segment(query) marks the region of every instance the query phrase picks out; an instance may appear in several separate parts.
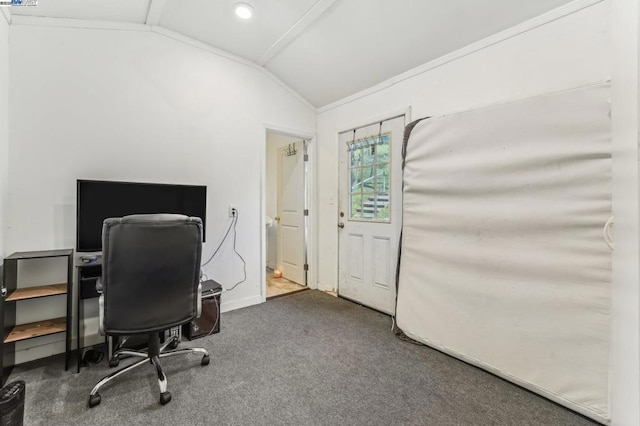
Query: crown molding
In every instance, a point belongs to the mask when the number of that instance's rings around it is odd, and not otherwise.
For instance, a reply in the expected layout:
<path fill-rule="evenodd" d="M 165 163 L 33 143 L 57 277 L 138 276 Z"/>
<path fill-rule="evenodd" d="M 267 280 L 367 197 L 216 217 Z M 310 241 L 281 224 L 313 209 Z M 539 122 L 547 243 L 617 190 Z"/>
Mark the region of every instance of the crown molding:
<path fill-rule="evenodd" d="M 471 44 L 419 66 L 408 71 L 390 78 L 376 85 L 339 100 L 317 108 L 318 114 L 326 112 L 389 88 L 394 85 L 479 51 L 565 17 L 602 2 L 603 0 L 576 0 L 510 28 Z"/>
<path fill-rule="evenodd" d="M 77 19 L 44 17 L 21 15 L 12 15 L 12 25 L 34 26 L 55 27 L 65 28 L 86 29 L 115 30 L 140 31 L 151 31 L 151 27 L 143 24 L 120 22 Z"/>

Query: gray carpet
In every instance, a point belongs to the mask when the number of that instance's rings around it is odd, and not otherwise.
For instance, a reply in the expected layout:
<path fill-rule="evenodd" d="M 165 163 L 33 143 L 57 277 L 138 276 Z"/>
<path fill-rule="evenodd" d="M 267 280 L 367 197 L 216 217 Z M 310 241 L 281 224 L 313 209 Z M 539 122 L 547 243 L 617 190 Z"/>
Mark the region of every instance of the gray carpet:
<path fill-rule="evenodd" d="M 206 347 L 211 353 L 211 365 L 202 368 L 198 356 L 167 358 L 163 360 L 173 400 L 166 406 L 159 406 L 157 385 L 151 366 L 143 367 L 102 390 L 102 404 L 92 409 L 86 408 L 87 396 L 93 385 L 109 370 L 106 362 L 83 369 L 80 374 L 63 371 L 63 358 L 58 356 L 17 367 L 9 379 L 23 379 L 28 383 L 24 424 L 65 425 L 207 425 L 211 424 L 232 425 L 263 424 L 296 425 L 379 425 L 402 424 L 441 425 L 589 425 L 595 423 L 547 400 L 437 351 L 398 340 L 390 331 L 391 321 L 389 317 L 347 301 L 316 291 L 306 291 L 269 301 L 265 304 L 222 314 L 221 333 L 185 344 Z"/>

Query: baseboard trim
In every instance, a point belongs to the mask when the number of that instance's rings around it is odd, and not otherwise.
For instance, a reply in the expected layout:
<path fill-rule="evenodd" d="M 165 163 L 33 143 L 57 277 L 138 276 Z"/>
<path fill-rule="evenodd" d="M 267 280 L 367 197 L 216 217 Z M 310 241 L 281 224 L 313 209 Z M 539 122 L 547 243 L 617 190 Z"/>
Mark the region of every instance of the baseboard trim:
<path fill-rule="evenodd" d="M 49 340 L 40 344 L 34 341 L 35 345 L 17 350 L 15 354 L 16 365 L 22 364 L 44 358 L 65 353 L 65 346 L 66 339 L 64 333 L 59 335 L 51 336 Z M 258 295 L 232 301 L 226 303 L 223 301 L 221 305 L 221 311 L 222 313 L 255 305 L 260 304 L 265 302 L 262 296 Z M 84 346 L 87 347 L 103 342 L 104 337 L 97 333 L 84 334 L 83 341 Z M 73 335 L 71 345 L 73 351 L 76 347 L 76 337 Z M 75 359 L 72 355 L 72 364 L 75 365 Z M 91 319 L 97 320 L 97 317 Z"/>
<path fill-rule="evenodd" d="M 56 340 L 51 340 L 41 344 L 36 344 L 32 346 L 15 351 L 16 366 L 58 355 L 64 354 L 66 349 L 66 339 L 63 334 L 59 334 Z M 99 334 L 94 333 L 83 336 L 83 351 L 104 344 L 106 338 Z M 69 371 L 75 371 L 77 360 L 74 354 L 77 340 L 74 336 L 71 343 L 72 353 L 70 358 Z"/>
<path fill-rule="evenodd" d="M 222 296 L 223 302 L 221 303 L 221 307 L 220 311 L 223 313 L 255 305 L 263 303 L 265 301 L 263 297 L 259 295 L 224 303 L 224 293 Z"/>

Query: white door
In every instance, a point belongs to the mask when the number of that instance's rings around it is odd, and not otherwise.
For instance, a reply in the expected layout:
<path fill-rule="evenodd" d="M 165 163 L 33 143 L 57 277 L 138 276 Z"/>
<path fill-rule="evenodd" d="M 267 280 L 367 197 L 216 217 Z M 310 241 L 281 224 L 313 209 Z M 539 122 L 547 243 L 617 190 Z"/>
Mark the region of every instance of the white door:
<path fill-rule="evenodd" d="M 398 253 L 398 245 L 402 216 L 402 190 L 401 155 L 405 118 L 402 116 L 382 123 L 339 134 L 340 146 L 340 211 L 338 219 L 339 245 L 339 295 L 386 313 L 394 314 L 396 292 L 395 281 Z"/>
<path fill-rule="evenodd" d="M 306 285 L 304 278 L 304 163 L 303 141 L 298 141 L 279 150 L 278 171 L 278 215 L 276 219 L 278 224 L 277 261 L 278 268 L 282 271 L 283 277 L 298 284 Z"/>

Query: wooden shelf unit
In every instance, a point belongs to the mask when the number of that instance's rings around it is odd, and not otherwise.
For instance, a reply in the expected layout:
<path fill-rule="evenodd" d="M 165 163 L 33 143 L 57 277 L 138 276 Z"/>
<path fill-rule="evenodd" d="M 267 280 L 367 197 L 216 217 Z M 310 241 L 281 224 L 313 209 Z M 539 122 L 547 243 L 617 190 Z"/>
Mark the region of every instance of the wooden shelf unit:
<path fill-rule="evenodd" d="M 31 323 L 14 326 L 4 337 L 3 343 L 10 343 L 62 332 L 66 332 L 66 317 L 40 321 Z"/>
<path fill-rule="evenodd" d="M 16 289 L 8 293 L 4 302 L 30 299 L 58 295 L 62 295 L 67 293 L 67 283 L 60 284 L 55 284 L 32 287 Z"/>
<path fill-rule="evenodd" d="M 0 328 L 3 332 L 3 339 L 0 343 L 0 386 L 4 385 L 9 373 L 15 362 L 15 343 L 21 341 L 59 333 L 66 333 L 65 371 L 68 367 L 71 350 L 71 328 L 73 253 L 72 248 L 62 250 L 55 250 L 14 253 L 3 260 L 2 268 L 2 288 L 4 297 L 0 299 Z M 18 264 L 21 260 L 55 258 L 58 257 L 66 257 L 67 273 L 67 282 L 27 287 L 18 287 Z M 66 294 L 66 316 L 58 318 L 48 318 L 25 324 L 16 324 L 17 312 L 35 306 L 23 301 Z"/>

